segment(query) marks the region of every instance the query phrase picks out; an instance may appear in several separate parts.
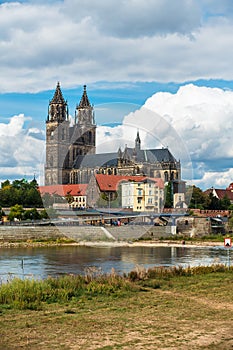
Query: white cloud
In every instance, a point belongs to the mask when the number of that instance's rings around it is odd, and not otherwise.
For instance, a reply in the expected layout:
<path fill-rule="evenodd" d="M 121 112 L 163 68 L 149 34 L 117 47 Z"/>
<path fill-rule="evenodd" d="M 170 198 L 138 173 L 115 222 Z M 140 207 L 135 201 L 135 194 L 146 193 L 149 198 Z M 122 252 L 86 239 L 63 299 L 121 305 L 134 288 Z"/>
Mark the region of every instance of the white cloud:
<path fill-rule="evenodd" d="M 64 87 L 76 86 L 80 84 L 98 81 L 181 81 L 194 80 L 200 78 L 212 78 L 233 79 L 232 57 L 233 53 L 232 38 L 233 25 L 230 15 L 226 13 L 230 3 L 225 1 L 219 9 L 215 0 L 213 9 L 209 2 L 178 0 L 174 2 L 167 0 L 131 0 L 127 1 L 119 0 L 116 5 L 116 0 L 94 2 L 90 0 L 84 2 L 80 0 L 67 0 L 50 2 L 28 1 L 24 3 L 3 3 L 0 7 L 0 29 L 1 33 L 0 44 L 0 69 L 1 73 L 0 92 L 13 91 L 37 91 L 51 88 L 57 80 L 61 80 Z"/>
<path fill-rule="evenodd" d="M 22 114 L 18 114 L 20 115 L 14 116 L 10 119 L 8 124 L 0 123 L 0 158 L 1 178 L 11 178 L 33 177 L 35 173 L 37 177 L 41 171 L 41 165 L 43 162 L 43 156 L 45 143 L 44 142 L 43 132 L 32 126 L 27 129 L 25 125 L 30 119 Z"/>
<path fill-rule="evenodd" d="M 232 168 L 233 150 L 231 146 L 233 142 L 233 92 L 215 88 L 198 87 L 191 84 L 182 87 L 174 94 L 160 92 L 155 94 L 146 101 L 145 107 L 156 112 L 169 121 L 171 125 L 179 134 L 184 143 L 187 147 L 193 162 L 194 172 L 196 181 L 203 186 L 209 185 L 225 187 L 232 181 Z M 212 184 L 208 183 L 212 180 Z"/>

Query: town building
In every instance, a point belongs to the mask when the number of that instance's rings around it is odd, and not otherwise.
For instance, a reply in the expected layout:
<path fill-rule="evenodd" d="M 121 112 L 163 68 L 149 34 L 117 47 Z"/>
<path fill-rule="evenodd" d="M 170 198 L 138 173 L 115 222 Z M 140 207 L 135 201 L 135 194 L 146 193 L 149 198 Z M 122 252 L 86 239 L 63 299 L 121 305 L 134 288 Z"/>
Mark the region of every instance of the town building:
<path fill-rule="evenodd" d="M 150 211 L 160 213 L 158 212 L 162 212 L 164 204 L 164 185 L 161 179 L 145 178 L 141 180 L 134 179 L 134 181 L 123 181 L 121 184 L 122 208 L 132 209 L 132 211 L 137 212 L 137 211 L 142 212 L 146 212 Z"/>
<path fill-rule="evenodd" d="M 87 194 L 87 201 L 89 206 L 94 208 L 105 207 L 109 209 L 118 208 L 127 209 L 130 211 L 151 211 L 158 212 L 162 211 L 164 202 L 164 184 L 161 178 L 156 179 L 143 176 L 128 176 L 116 175 L 94 174 L 89 183 L 86 194 Z"/>
<path fill-rule="evenodd" d="M 39 188 L 40 194 L 41 192 L 42 199 L 46 200 L 46 194 L 48 194 L 52 197 L 53 201 L 53 203 L 49 202 L 51 206 L 60 208 L 62 203 L 65 207 L 69 208 L 78 209 L 85 209 L 87 206 L 87 198 L 86 193 L 88 184 L 75 184 L 73 185 L 58 185 L 40 186 Z M 46 207 L 50 206 L 46 203 L 44 203 L 45 207 Z"/>
<path fill-rule="evenodd" d="M 125 147 L 122 151 L 119 144 L 119 148 L 116 152 L 96 154 L 96 127 L 94 115 L 94 107 L 90 104 L 85 85 L 81 99 L 75 110 L 74 122 L 72 126 L 69 119 L 69 115 L 68 102 L 64 99 L 59 82 L 57 85 L 53 98 L 49 103 L 47 120 L 46 121 L 46 149 L 45 182 L 46 186 L 62 184 L 88 184 L 92 176 L 98 174 L 124 176 L 145 176 L 153 178 L 161 178 L 165 183 L 169 181 L 179 181 L 181 178 L 181 168 L 180 161 L 177 161 L 168 148 L 152 149 L 142 149 L 139 131 L 137 132 L 134 148 Z"/>
<path fill-rule="evenodd" d="M 232 183 L 225 189 L 217 189 L 213 187 L 210 187 L 212 188 L 206 190 L 204 193 L 208 195 L 212 194 L 215 197 L 220 200 L 224 199 L 224 197 L 229 199 L 232 205 L 233 203 L 233 183 Z"/>

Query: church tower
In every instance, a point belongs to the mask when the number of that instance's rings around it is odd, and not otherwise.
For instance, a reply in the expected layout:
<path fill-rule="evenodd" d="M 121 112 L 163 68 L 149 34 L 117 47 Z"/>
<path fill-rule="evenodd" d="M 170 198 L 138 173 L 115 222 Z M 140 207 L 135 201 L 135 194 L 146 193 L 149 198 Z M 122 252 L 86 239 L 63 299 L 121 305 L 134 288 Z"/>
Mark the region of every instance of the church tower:
<path fill-rule="evenodd" d="M 46 154 L 45 177 L 45 185 L 51 185 L 69 183 L 68 163 L 69 132 L 69 122 L 68 117 L 69 115 L 67 103 L 64 99 L 61 90 L 59 81 L 58 81 L 54 95 L 51 101 L 49 102 L 48 113 L 46 124 Z"/>
<path fill-rule="evenodd" d="M 139 131 L 137 131 L 137 135 L 135 141 L 135 148 L 136 152 L 140 150 L 141 148 L 141 142 L 139 134 Z"/>
<path fill-rule="evenodd" d="M 79 103 L 76 107 L 75 114 L 75 125 L 74 125 L 71 139 L 70 154 L 70 166 L 71 168 L 74 162 L 78 155 L 96 154 L 96 127 L 94 117 L 94 109 L 92 104 L 91 106 L 88 96 L 87 97 L 86 85 L 84 85 L 83 93 L 81 99 Z"/>

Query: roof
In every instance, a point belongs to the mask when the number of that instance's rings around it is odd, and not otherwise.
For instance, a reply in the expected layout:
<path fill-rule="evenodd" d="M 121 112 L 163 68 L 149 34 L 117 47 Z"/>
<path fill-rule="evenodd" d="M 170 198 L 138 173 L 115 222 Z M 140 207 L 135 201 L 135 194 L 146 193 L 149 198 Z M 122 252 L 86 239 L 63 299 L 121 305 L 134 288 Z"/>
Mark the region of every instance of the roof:
<path fill-rule="evenodd" d="M 65 104 L 66 106 L 66 103 L 63 97 L 60 87 L 60 83 L 58 81 L 57 85 L 54 95 L 51 101 L 50 100 L 50 105 L 51 103 L 58 104 Z"/>
<path fill-rule="evenodd" d="M 119 154 L 119 150 L 118 152 L 108 153 L 93 154 L 89 154 L 81 156 L 77 156 L 73 166 L 76 169 L 89 168 L 112 167 L 117 166 L 118 162 Z M 146 162 L 153 163 L 157 162 L 161 163 L 166 162 L 176 162 L 176 160 L 171 153 L 167 148 L 160 149 L 136 150 L 136 161 L 142 163 Z M 127 148 L 122 154 L 126 151 L 129 156 L 133 159 L 133 156 L 135 152 L 135 148 Z"/>
<path fill-rule="evenodd" d="M 203 192 L 206 193 L 208 196 L 211 193 L 215 194 L 215 192 L 218 199 L 223 199 L 225 197 L 229 198 L 229 200 L 233 201 L 233 192 L 231 190 L 225 189 L 220 189 L 210 188 Z"/>
<path fill-rule="evenodd" d="M 98 185 L 100 189 L 100 191 L 117 191 L 120 182 L 124 181 L 145 182 L 151 181 L 156 182 L 159 188 L 163 188 L 164 186 L 163 180 L 160 178 L 152 178 L 144 176 L 128 176 L 114 175 L 96 174 L 95 177 Z"/>
<path fill-rule="evenodd" d="M 219 199 L 224 199 L 222 198 L 227 197 L 231 200 L 233 200 L 233 192 L 229 191 L 230 190 L 219 189 L 215 189 L 217 195 Z"/>
<path fill-rule="evenodd" d="M 79 104 L 78 108 L 82 108 L 91 107 L 87 94 L 86 89 L 86 85 L 84 85 L 84 89 L 82 97 Z"/>
<path fill-rule="evenodd" d="M 160 162 L 160 163 L 165 162 L 176 162 L 176 160 L 171 153 L 167 148 L 163 148 L 161 149 L 153 149 L 141 150 L 141 149 L 136 151 L 137 153 L 136 157 L 138 162 L 147 162 L 151 163 Z M 127 148 L 127 153 L 131 155 L 132 156 L 135 151 L 135 149 L 133 148 Z"/>
<path fill-rule="evenodd" d="M 40 185 L 39 190 L 41 194 L 42 195 L 46 193 L 52 194 L 56 194 L 60 196 L 65 196 L 69 194 L 73 196 L 82 196 L 86 195 L 87 184 L 70 184 L 68 185 L 59 185 L 41 186 Z"/>
<path fill-rule="evenodd" d="M 117 166 L 117 153 L 103 153 L 101 154 L 90 154 L 83 156 L 77 156 L 73 166 L 75 169 L 88 168 L 105 167 L 103 166 L 109 167 L 113 166 Z"/>

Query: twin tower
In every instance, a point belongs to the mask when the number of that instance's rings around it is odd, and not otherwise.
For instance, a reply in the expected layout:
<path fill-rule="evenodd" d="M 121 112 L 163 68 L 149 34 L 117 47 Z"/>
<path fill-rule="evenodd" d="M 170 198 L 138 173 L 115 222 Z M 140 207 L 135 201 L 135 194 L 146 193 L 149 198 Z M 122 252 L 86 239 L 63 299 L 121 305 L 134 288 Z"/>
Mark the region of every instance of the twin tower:
<path fill-rule="evenodd" d="M 69 117 L 69 112 L 68 105 L 63 96 L 59 83 L 58 81 L 53 98 L 49 103 L 47 120 L 46 121 L 46 153 L 45 176 L 45 185 L 67 184 L 70 183 L 70 173 L 73 167 L 74 162 L 79 155 L 83 156 L 87 154 L 96 154 L 96 128 L 93 107 L 90 103 L 87 94 L 85 84 L 80 103 L 76 106 L 75 115 L 75 119 L 72 126 Z"/>

